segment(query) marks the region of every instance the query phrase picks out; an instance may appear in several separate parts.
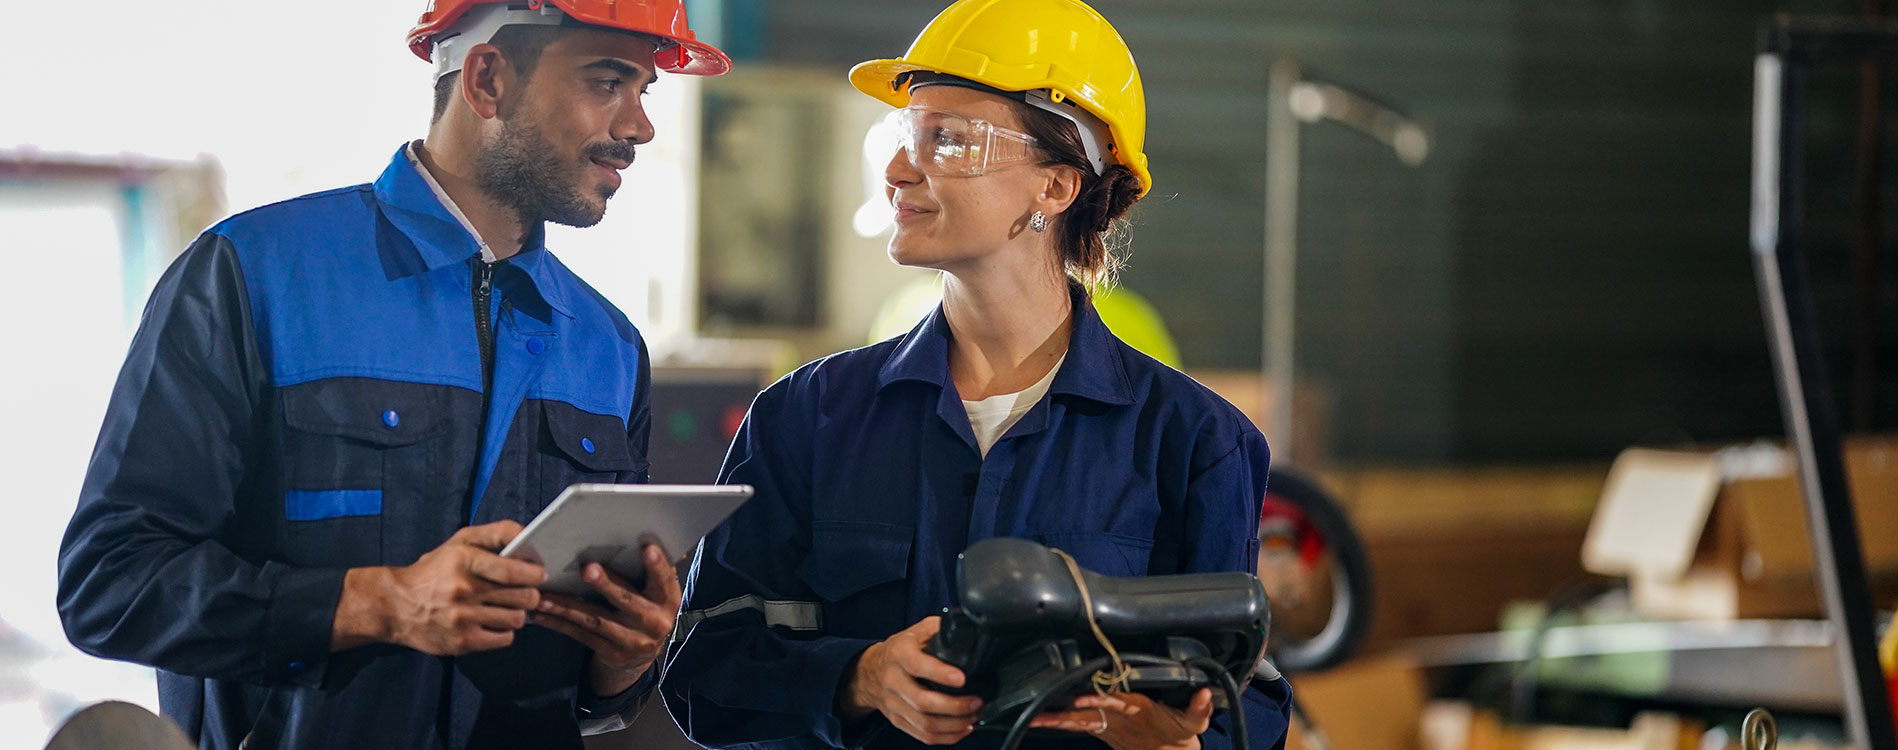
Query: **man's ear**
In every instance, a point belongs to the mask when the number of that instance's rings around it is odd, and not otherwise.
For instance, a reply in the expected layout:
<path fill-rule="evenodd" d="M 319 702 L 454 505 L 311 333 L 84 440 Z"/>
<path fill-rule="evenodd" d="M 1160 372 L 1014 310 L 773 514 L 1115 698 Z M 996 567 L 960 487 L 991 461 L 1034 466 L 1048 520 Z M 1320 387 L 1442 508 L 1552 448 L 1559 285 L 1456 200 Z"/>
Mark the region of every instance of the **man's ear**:
<path fill-rule="evenodd" d="M 475 114 L 484 119 L 494 119 L 502 113 L 505 98 L 515 93 L 516 71 L 498 48 L 490 44 L 481 44 L 469 49 L 462 69 L 459 84 L 460 94 Z"/>

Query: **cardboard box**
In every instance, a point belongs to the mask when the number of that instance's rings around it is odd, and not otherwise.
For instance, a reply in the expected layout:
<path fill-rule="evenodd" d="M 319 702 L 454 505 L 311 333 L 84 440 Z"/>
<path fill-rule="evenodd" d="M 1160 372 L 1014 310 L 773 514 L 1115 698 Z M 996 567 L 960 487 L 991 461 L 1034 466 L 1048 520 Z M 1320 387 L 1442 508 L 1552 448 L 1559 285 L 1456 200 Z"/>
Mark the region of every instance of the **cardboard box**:
<path fill-rule="evenodd" d="M 1593 573 L 1628 577 L 1635 610 L 1649 616 L 1700 619 L 1824 616 L 1816 581 L 1805 507 L 1792 454 L 1777 444 L 1756 444 L 1703 452 L 1630 449 L 1620 455 L 1610 473 L 1583 547 L 1583 566 Z M 1898 598 L 1898 490 L 1898 437 L 1852 439 L 1846 445 L 1846 461 L 1860 536 L 1875 600 L 1882 606 Z"/>
<path fill-rule="evenodd" d="M 1698 750 L 1705 728 L 1700 723 L 1672 714 L 1653 712 L 1638 713 L 1629 729 L 1617 729 L 1544 725 L 1530 726 L 1506 726 L 1494 715 L 1461 701 L 1435 701 L 1427 707 L 1422 718 L 1423 750 Z"/>
<path fill-rule="evenodd" d="M 1326 671 L 1294 675 L 1293 691 L 1324 739 L 1323 745 L 1312 742 L 1310 734 L 1294 719 L 1287 736 L 1286 750 L 1416 750 L 1419 746 L 1419 728 L 1427 696 L 1421 672 L 1412 660 L 1397 653 L 1364 656 Z M 1253 738 L 1254 746 L 1262 746 L 1261 739 Z"/>
<path fill-rule="evenodd" d="M 1374 591 L 1373 622 L 1366 648 L 1390 645 L 1411 637 L 1495 631 L 1504 607 L 1516 600 L 1541 600 L 1588 575 L 1580 566 L 1580 550 L 1601 491 L 1606 465 L 1527 467 L 1483 467 L 1454 469 L 1376 468 L 1328 473 L 1324 479 L 1347 507 L 1370 556 Z"/>

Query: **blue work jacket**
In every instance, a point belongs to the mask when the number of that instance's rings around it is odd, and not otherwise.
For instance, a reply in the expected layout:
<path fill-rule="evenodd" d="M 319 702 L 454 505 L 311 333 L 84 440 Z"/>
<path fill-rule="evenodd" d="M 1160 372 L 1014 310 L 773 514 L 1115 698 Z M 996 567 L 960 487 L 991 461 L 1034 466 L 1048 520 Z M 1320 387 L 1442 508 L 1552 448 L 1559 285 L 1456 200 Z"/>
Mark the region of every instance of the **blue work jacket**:
<path fill-rule="evenodd" d="M 330 654 L 332 623 L 347 568 L 410 564 L 465 526 L 506 519 L 527 522 L 571 482 L 645 482 L 649 368 L 640 336 L 624 316 L 544 249 L 536 228 L 522 252 L 493 265 L 487 293 L 480 291 L 478 242 L 447 209 L 404 153 L 399 153 L 376 182 L 292 199 L 239 214 L 209 229 L 167 270 L 151 298 L 118 381 L 59 558 L 58 608 L 71 641 L 88 653 L 157 667 L 161 708 L 205 748 L 363 748 L 580 747 L 580 722 L 635 709 L 639 688 L 603 700 L 586 694 L 587 649 L 562 635 L 529 625 L 507 649 L 444 659 L 386 643 Z M 477 331 L 486 317 L 492 351 L 484 354 Z"/>
<path fill-rule="evenodd" d="M 758 395 L 724 465 L 720 481 L 753 485 L 758 494 L 701 543 L 661 691 L 677 724 L 696 742 L 712 748 L 812 748 L 848 746 L 859 727 L 846 727 L 833 710 L 840 681 L 862 649 L 954 604 L 955 557 L 972 543 L 991 537 L 1023 537 L 1066 550 L 1089 570 L 1116 576 L 1255 570 L 1257 522 L 1270 460 L 1263 436 L 1239 411 L 1200 384 L 1121 343 L 1103 324 L 1085 296 L 1076 288 L 1071 339 L 1065 361 L 1046 395 L 982 457 L 948 370 L 951 333 L 940 308 L 906 336 L 810 363 Z M 1283 680 L 1255 681 L 1243 700 L 1251 744 L 1263 748 L 1282 745 L 1289 692 Z M 1201 741 L 1206 750 L 1230 748 L 1223 711 Z M 909 736 L 889 729 L 872 744 L 879 748 L 921 747 Z M 1043 747 L 1100 747 L 1095 738 L 1030 740 Z M 1002 733 L 983 731 L 963 741 L 967 747 L 998 746 Z"/>

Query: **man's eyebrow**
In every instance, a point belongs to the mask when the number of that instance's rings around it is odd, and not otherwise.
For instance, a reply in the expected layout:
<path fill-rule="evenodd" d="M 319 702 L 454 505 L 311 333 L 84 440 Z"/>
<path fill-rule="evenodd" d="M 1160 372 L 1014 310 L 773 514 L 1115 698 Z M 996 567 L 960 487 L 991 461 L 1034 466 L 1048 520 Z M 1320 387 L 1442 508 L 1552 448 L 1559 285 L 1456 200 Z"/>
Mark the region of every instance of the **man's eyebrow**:
<path fill-rule="evenodd" d="M 639 79 L 644 84 L 649 86 L 656 80 L 656 76 L 633 65 L 617 59 L 609 58 L 603 58 L 582 66 L 582 70 L 593 69 L 604 70 L 630 78 Z"/>

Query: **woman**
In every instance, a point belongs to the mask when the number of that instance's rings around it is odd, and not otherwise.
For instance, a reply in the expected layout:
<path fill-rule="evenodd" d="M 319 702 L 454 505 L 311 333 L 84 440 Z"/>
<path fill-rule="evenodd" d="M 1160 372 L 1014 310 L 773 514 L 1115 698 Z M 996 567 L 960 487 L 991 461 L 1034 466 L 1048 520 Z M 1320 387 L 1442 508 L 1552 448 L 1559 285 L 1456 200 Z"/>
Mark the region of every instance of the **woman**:
<path fill-rule="evenodd" d="M 698 553 L 663 691 L 673 716 L 694 741 L 710 747 L 842 747 L 860 741 L 878 713 L 896 728 L 870 737 L 870 746 L 999 742 L 999 733 L 970 734 L 979 700 L 930 691 L 916 680 L 960 686 L 963 674 L 922 652 L 952 596 L 956 554 L 985 537 L 1024 537 L 1068 551 L 1085 568 L 1116 576 L 1252 569 L 1268 460 L 1264 438 L 1237 410 L 1195 382 L 1124 345 L 1099 322 L 1084 285 L 1107 282 L 1114 264 L 1104 237 L 1151 184 L 1143 154 L 1144 102 L 1137 71 L 1125 44 L 1103 18 L 1077 0 L 964 0 L 943 11 L 901 59 L 865 62 L 850 73 L 856 87 L 899 108 L 889 120 L 903 139 L 884 173 L 897 224 L 888 252 L 900 264 L 938 269 L 944 274 L 943 305 L 903 337 L 810 363 L 759 395 L 727 458 L 720 481 L 754 485 L 758 495 L 704 542 Z M 1225 714 L 1212 721 L 1211 692 L 1203 690 L 1182 710 L 1132 694 L 1082 697 L 1072 708 L 1037 717 L 1036 726 L 1072 733 L 1073 740 L 1030 740 L 1043 747 L 1104 742 L 1117 750 L 1227 748 Z M 1250 735 L 1260 748 L 1282 743 L 1287 693 L 1283 680 L 1255 681 L 1244 702 Z"/>

